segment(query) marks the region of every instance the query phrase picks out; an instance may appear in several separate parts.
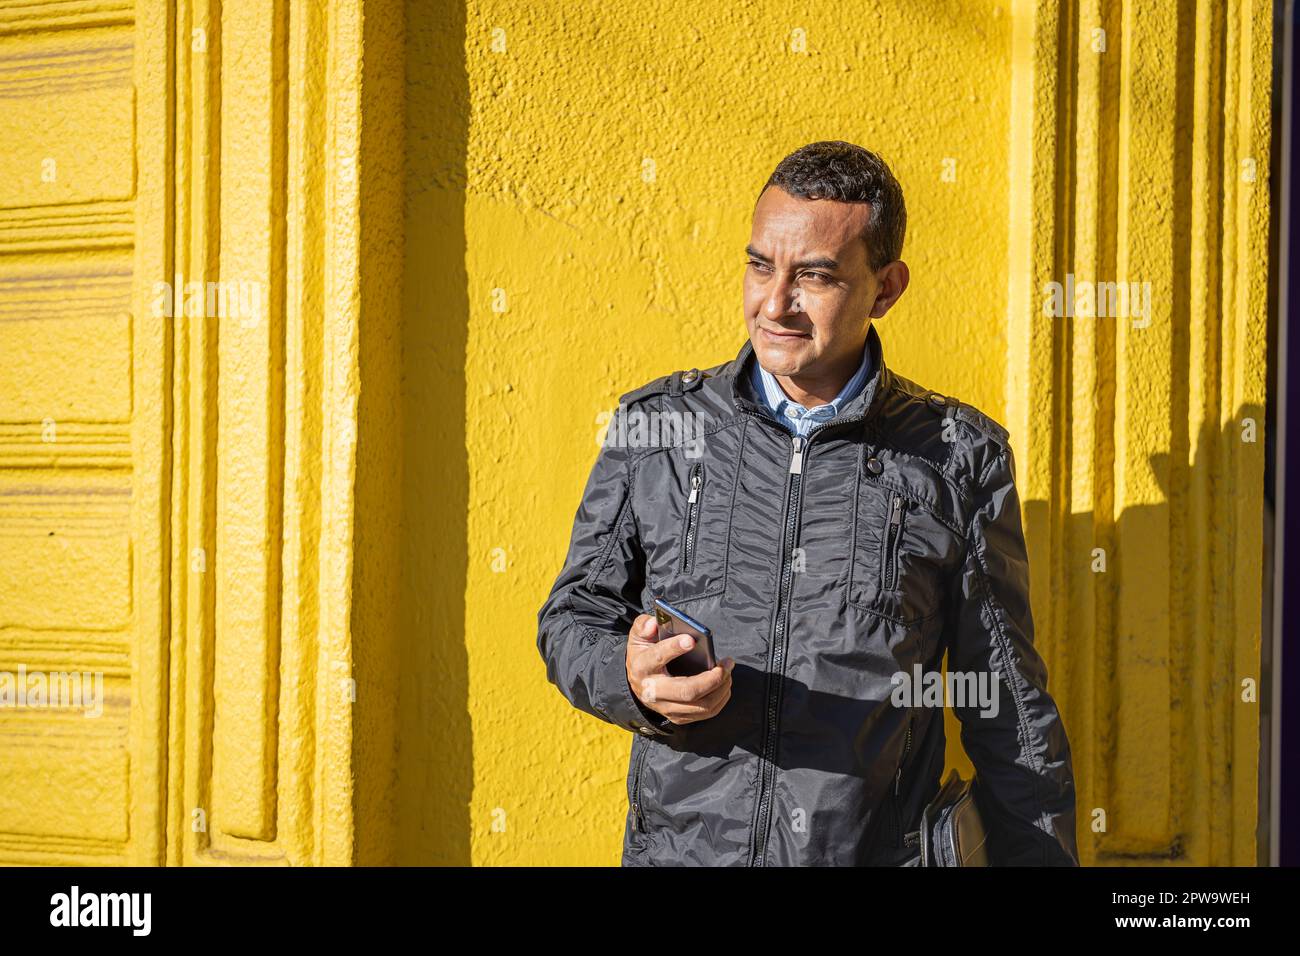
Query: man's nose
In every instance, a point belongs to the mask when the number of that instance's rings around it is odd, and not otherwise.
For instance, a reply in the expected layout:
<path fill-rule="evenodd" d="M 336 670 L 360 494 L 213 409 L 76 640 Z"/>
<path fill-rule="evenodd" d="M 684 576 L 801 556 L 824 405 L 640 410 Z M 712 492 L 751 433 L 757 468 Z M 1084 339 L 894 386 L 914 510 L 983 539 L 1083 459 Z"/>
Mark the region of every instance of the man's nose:
<path fill-rule="evenodd" d="M 766 316 L 770 319 L 778 319 L 786 315 L 803 311 L 801 291 L 797 286 L 787 283 L 780 283 L 772 289 L 765 303 L 764 309 Z"/>

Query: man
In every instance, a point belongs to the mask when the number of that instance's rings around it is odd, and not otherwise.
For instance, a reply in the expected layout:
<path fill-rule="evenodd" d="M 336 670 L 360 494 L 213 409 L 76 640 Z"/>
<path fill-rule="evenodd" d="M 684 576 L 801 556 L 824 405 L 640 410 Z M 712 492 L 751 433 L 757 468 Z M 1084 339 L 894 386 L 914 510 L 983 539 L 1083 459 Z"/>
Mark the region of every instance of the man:
<path fill-rule="evenodd" d="M 612 421 L 578 510 L 566 561 L 539 615 L 538 645 L 550 679 L 575 707 L 633 732 L 623 865 L 915 865 L 921 811 L 938 789 L 944 766 L 943 696 L 896 692 L 916 676 L 948 669 L 989 693 L 954 699 L 993 865 L 1077 865 L 1074 787 L 1068 741 L 1033 643 L 1026 556 L 1008 432 L 973 407 L 924 389 L 886 367 L 872 319 L 882 317 L 906 289 L 910 273 L 900 257 L 906 219 L 901 188 L 879 157 L 838 140 L 804 146 L 777 165 L 755 206 L 743 296 L 749 340 L 734 360 L 709 369 L 672 372 L 622 397 L 619 414 L 639 422 Z M 670 676 L 665 664 L 689 650 L 691 638 L 657 641 L 651 601 L 658 596 L 711 629 L 719 666 L 694 676 Z M 694 423 L 667 442 L 647 443 L 646 421 Z"/>

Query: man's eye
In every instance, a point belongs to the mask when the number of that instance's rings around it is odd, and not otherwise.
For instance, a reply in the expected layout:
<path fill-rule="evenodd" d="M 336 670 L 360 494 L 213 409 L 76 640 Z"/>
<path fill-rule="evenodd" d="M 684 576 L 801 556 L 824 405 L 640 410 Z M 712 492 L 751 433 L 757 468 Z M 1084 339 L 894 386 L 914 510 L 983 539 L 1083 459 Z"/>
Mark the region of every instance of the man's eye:
<path fill-rule="evenodd" d="M 816 280 L 820 283 L 828 283 L 833 281 L 831 277 L 827 275 L 819 273 L 806 273 L 805 276 Z"/>
<path fill-rule="evenodd" d="M 766 264 L 750 259 L 752 260 L 747 261 L 749 266 L 760 270 L 765 270 L 768 268 Z"/>

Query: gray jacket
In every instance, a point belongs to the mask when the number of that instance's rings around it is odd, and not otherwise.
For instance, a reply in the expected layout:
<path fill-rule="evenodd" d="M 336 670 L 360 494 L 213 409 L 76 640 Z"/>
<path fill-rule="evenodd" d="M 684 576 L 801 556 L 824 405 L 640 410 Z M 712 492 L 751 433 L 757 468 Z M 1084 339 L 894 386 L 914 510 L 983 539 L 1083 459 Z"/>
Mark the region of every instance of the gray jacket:
<path fill-rule="evenodd" d="M 876 372 L 861 393 L 805 439 L 794 437 L 774 419 L 753 390 L 749 341 L 734 360 L 704 371 L 674 372 L 623 396 L 577 510 L 566 560 L 539 614 L 538 648 L 551 680 L 574 706 L 632 733 L 623 865 L 895 865 L 911 858 L 922 809 L 939 788 L 945 749 L 942 696 L 899 698 L 909 679 L 940 670 L 945 650 L 950 670 L 967 678 L 966 696 L 949 698 L 962 727 L 960 739 L 976 770 L 975 792 L 993 865 L 1077 865 L 1074 785 L 1068 740 L 1033 641 L 1026 554 L 1008 432 L 975 408 L 924 389 L 889 370 L 874 325 L 867 336 Z M 628 628 L 657 595 L 711 628 L 719 657 L 734 656 L 732 697 L 714 718 L 677 726 L 642 705 L 632 694 L 624 669 Z"/>

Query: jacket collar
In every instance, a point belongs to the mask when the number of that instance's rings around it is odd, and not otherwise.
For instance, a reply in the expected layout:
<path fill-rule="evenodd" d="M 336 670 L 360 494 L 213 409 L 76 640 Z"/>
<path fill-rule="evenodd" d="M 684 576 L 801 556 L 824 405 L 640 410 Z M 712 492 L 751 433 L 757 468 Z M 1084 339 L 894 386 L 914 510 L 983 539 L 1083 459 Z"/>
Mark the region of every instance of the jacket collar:
<path fill-rule="evenodd" d="M 872 420 L 883 404 L 883 398 L 890 386 L 891 374 L 884 362 L 882 345 L 874 322 L 868 327 L 866 346 L 870 351 L 873 363 L 872 373 L 860 393 L 842 407 L 839 414 L 821 427 L 827 429 L 856 422 Z M 757 361 L 751 341 L 747 338 L 729 369 L 729 389 L 733 402 L 738 409 L 771 419 L 772 415 L 756 391 L 754 385 L 754 366 Z"/>

